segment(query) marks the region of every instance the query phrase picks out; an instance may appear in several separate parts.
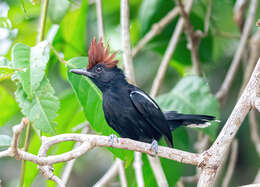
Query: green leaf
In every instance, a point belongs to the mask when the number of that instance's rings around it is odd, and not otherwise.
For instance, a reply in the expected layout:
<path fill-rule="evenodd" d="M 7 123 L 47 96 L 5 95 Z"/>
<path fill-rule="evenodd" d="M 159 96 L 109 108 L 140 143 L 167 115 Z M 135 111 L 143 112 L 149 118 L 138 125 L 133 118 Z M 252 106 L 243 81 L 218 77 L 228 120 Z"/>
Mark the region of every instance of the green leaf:
<path fill-rule="evenodd" d="M 18 110 L 18 106 L 16 102 L 12 96 L 1 86 L 0 87 L 0 115 L 1 113 L 0 122 L 0 127 L 4 125 Z"/>
<path fill-rule="evenodd" d="M 102 104 L 102 97 L 101 93 L 98 89 L 91 81 L 91 80 L 83 76 L 76 75 L 72 73 L 68 72 L 68 78 L 71 85 L 72 86 L 81 105 L 83 107 L 84 113 L 93 130 L 95 130 L 98 134 L 105 135 L 118 134 L 111 128 L 110 128 L 106 122 L 103 111 Z M 129 162 L 132 161 L 133 157 L 133 152 L 131 151 L 113 149 L 109 149 L 112 153 L 123 160 L 125 160 Z M 81 68 L 85 68 L 89 59 L 86 57 L 78 57 L 70 60 L 69 63 L 72 67 Z"/>
<path fill-rule="evenodd" d="M 61 22 L 60 27 L 53 42 L 54 47 L 59 51 L 63 51 L 64 53 L 64 58 L 65 60 L 78 56 L 86 55 L 86 30 L 88 6 L 88 1 L 81 1 L 81 5 L 80 8 L 69 11 Z"/>
<path fill-rule="evenodd" d="M 52 21 L 52 22 L 57 24 L 61 22 L 68 10 L 69 10 L 71 3 L 69 0 L 52 0 L 49 2 L 48 9 L 48 15 Z"/>
<path fill-rule="evenodd" d="M 11 143 L 12 138 L 10 136 L 4 135 L 0 135 L 0 149 L 3 148 L 9 147 Z"/>
<path fill-rule="evenodd" d="M 173 110 L 184 113 L 189 114 L 204 114 L 216 116 L 217 120 L 219 116 L 219 105 L 217 99 L 212 95 L 208 84 L 206 80 L 197 76 L 187 76 L 179 81 L 179 83 L 168 93 L 158 97 L 157 100 L 163 110 L 168 111 Z M 200 129 L 205 133 L 209 135 L 213 141 L 216 137 L 217 130 L 218 124 L 213 121 L 209 127 Z"/>
<path fill-rule="evenodd" d="M 23 71 L 18 71 L 17 74 L 18 79 L 21 83 L 25 92 L 28 96 L 28 97 L 32 97 L 33 91 L 35 91 L 40 85 L 40 83 L 44 76 L 45 72 L 46 65 L 49 59 L 49 54 L 50 50 L 47 41 L 39 42 L 36 46 L 31 48 L 23 44 L 19 43 L 14 46 L 12 50 L 12 60 L 13 68 L 19 69 L 23 69 Z"/>
<path fill-rule="evenodd" d="M 44 78 L 41 82 L 41 83 L 35 94 L 31 100 L 28 100 L 26 94 L 23 90 L 21 86 L 19 87 L 18 88 L 15 94 L 16 95 L 16 99 L 19 103 L 19 105 L 21 108 L 24 115 L 29 117 L 29 119 L 33 122 L 33 126 L 38 129 L 46 133 L 51 134 L 56 134 L 54 126 L 55 128 L 56 123 L 53 122 L 54 118 L 56 117 L 56 113 L 59 107 L 59 103 L 58 99 L 54 95 L 54 91 L 52 87 L 47 78 Z"/>

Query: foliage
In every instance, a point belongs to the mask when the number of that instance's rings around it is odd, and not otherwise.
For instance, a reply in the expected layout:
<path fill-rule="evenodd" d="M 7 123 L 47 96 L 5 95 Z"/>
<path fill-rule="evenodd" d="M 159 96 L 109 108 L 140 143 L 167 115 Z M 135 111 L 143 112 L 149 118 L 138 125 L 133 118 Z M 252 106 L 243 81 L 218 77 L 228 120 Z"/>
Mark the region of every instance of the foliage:
<path fill-rule="evenodd" d="M 51 136 L 56 134 L 71 133 L 76 131 L 72 129 L 88 120 L 93 131 L 98 134 L 103 135 L 118 134 L 106 124 L 102 108 L 102 94 L 88 78 L 70 73 L 70 68 L 85 68 L 88 62 L 87 49 L 92 38 L 97 35 L 96 5 L 87 1 L 59 0 L 49 0 L 48 12 L 45 41 L 36 43 L 37 37 L 41 4 L 36 1 L 34 5 L 29 1 L 9 0 L 5 2 L 11 7 L 8 13 L 8 39 L 11 43 L 5 55 L 0 56 L 0 150 L 6 149 L 10 145 L 11 139 L 11 126 L 21 119 L 21 114 L 29 118 L 33 127 L 31 134 L 29 149 L 30 153 L 37 154 L 41 143 L 40 136 Z M 223 74 L 223 70 L 232 55 L 237 40 L 232 39 L 226 40 L 214 34 L 219 30 L 224 30 L 233 34 L 240 34 L 233 22 L 233 1 L 225 1 L 214 1 L 210 23 L 209 34 L 200 41 L 199 56 L 202 63 L 203 78 L 191 75 L 191 58 L 190 51 L 187 47 L 187 39 L 183 33 L 181 36 L 168 68 L 164 82 L 156 100 L 164 111 L 173 110 L 185 113 L 214 115 L 218 120 L 222 114 L 230 113 L 230 107 L 219 111 L 219 104 L 211 90 L 216 90 L 219 86 L 219 76 Z M 161 60 L 165 52 L 179 17 L 173 20 L 138 53 L 133 59 L 138 86 L 148 92 L 151 86 Z M 152 29 L 154 24 L 161 20 L 175 5 L 174 1 L 156 0 L 130 0 L 131 43 L 133 47 Z M 121 56 L 120 19 L 120 1 L 116 0 L 103 1 L 103 10 L 105 38 L 105 43 L 109 43 L 112 51 L 118 50 L 118 59 L 122 62 Z M 117 156 L 125 162 L 128 186 L 137 186 L 133 164 L 133 152 L 129 151 L 109 148 L 105 149 L 104 159 L 111 160 Z M 162 166 L 170 186 L 175 186 L 181 176 L 192 174 L 193 169 L 188 171 L 187 166 L 167 159 L 161 159 Z M 105 170 L 105 167 L 99 168 L 90 168 L 87 172 L 85 166 L 90 155 L 103 154 L 98 149 L 77 160 L 80 164 L 85 164 L 82 168 L 74 168 L 74 170 L 83 173 L 85 183 L 80 180 L 77 184 L 92 186 Z M 189 151 L 194 151 L 194 133 L 190 133 L 186 128 L 182 127 L 173 132 L 174 146 L 182 150 Z M 208 0 L 194 1 L 190 17 L 195 29 L 204 30 L 204 21 L 207 10 Z M 38 185 L 38 170 L 36 165 L 26 161 L 24 186 Z M 157 186 L 155 179 L 146 155 L 143 155 L 143 170 L 145 186 Z M 53 146 L 48 154 L 59 154 L 71 150 L 74 146 L 74 142 L 67 142 Z M 214 121 L 210 127 L 203 129 L 195 129 L 215 140 L 219 127 Z M 61 176 L 66 162 L 53 165 L 55 175 Z M 64 63 L 60 62 L 55 53 L 51 50 L 50 45 L 55 48 L 60 58 L 64 58 Z M 5 183 L 11 183 L 1 176 L 4 172 L 0 171 L 0 178 Z M 45 186 L 55 186 L 55 184 L 48 181 Z M 258 167 L 258 165 L 247 163 L 251 167 Z M 1 167 L 5 165 L 4 161 L 0 160 Z M 0 29 L 7 25 L 0 23 Z M 163 139 L 159 145 L 166 145 Z M 20 141 L 23 146 L 24 136 Z M 249 154 L 242 154 L 247 158 Z M 7 23 L 6 16 L 3 22 Z M 243 129 L 243 133 L 248 131 Z M 79 129 L 75 133 L 80 133 Z"/>

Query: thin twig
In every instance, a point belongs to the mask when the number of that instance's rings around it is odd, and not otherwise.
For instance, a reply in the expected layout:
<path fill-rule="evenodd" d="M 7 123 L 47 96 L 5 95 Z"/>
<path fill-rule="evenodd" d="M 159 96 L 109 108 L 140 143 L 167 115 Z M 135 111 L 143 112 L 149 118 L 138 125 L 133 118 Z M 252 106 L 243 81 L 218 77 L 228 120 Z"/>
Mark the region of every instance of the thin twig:
<path fill-rule="evenodd" d="M 26 134 L 26 136 L 24 146 L 24 151 L 27 152 L 29 147 L 30 141 L 31 127 L 30 122 L 27 127 Z M 22 187 L 23 187 L 24 183 L 24 179 L 25 171 L 26 161 L 24 160 L 22 160 L 22 162 L 20 176 L 19 186 Z"/>
<path fill-rule="evenodd" d="M 161 64 L 154 80 L 153 83 L 150 96 L 154 97 L 156 96 L 161 85 L 163 81 L 167 68 L 172 56 L 173 52 L 174 52 L 179 40 L 179 38 L 183 30 L 184 26 L 184 20 L 182 17 L 178 22 L 172 35 L 169 43 L 164 56 L 162 60 Z M 187 0 L 187 5 L 186 3 L 185 8 L 186 12 L 190 12 L 192 6 L 193 0 Z"/>
<path fill-rule="evenodd" d="M 257 61 L 260 56 L 260 52 L 259 54 L 260 48 L 260 30 L 259 30 L 251 37 L 250 42 L 250 54 L 244 75 L 243 82 L 240 90 L 240 94 L 241 94 L 249 80 L 257 62 Z"/>
<path fill-rule="evenodd" d="M 231 86 L 231 84 L 238 69 L 240 62 L 241 56 L 242 58 L 243 52 L 244 50 L 254 22 L 256 11 L 256 10 L 258 6 L 258 0 L 251 0 L 250 6 L 249 8 L 249 12 L 243 29 L 243 33 L 237 50 L 235 54 L 230 67 L 222 84 L 219 90 L 216 95 L 216 96 L 220 101 L 224 101 L 223 100 L 227 94 Z"/>
<path fill-rule="evenodd" d="M 152 25 L 152 27 L 150 31 L 145 34 L 145 35 L 138 43 L 133 49 L 132 51 L 132 55 L 133 57 L 153 38 L 157 35 L 161 33 L 161 32 L 165 27 L 166 26 L 179 14 L 179 7 L 174 7 L 169 13 L 158 22 Z"/>
<path fill-rule="evenodd" d="M 137 184 L 138 187 L 144 187 L 144 182 L 142 168 L 143 163 L 142 160 L 142 154 L 139 152 L 135 152 L 135 157 L 133 165 L 134 167 L 136 176 Z"/>
<path fill-rule="evenodd" d="M 49 0 L 44 0 L 43 2 L 42 11 L 41 9 L 40 23 L 40 27 L 39 27 L 40 29 L 38 37 L 38 42 L 42 41 L 44 40 L 45 30 L 46 21 L 47 15 L 48 4 Z"/>
<path fill-rule="evenodd" d="M 68 64 L 59 54 L 53 46 L 54 45 L 49 44 L 50 47 L 53 52 L 60 62 L 66 65 L 68 65 Z"/>
<path fill-rule="evenodd" d="M 96 0 L 96 7 L 97 17 L 98 29 L 99 37 L 104 37 L 104 29 L 103 22 L 102 7 L 102 1 L 100 0 Z"/>
<path fill-rule="evenodd" d="M 122 161 L 120 160 L 118 167 L 119 174 L 120 178 L 121 187 L 127 187 L 127 183 L 126 176 L 124 168 L 124 165 Z"/>
<path fill-rule="evenodd" d="M 100 180 L 99 178 L 99 181 L 92 187 L 101 187 L 107 184 L 116 177 L 116 176 L 118 172 L 118 168 L 121 161 L 119 161 L 121 160 L 117 158 L 116 160 L 110 168 Z"/>
<path fill-rule="evenodd" d="M 73 160 L 68 161 L 64 168 L 64 171 L 63 171 L 61 179 L 64 183 L 66 185 L 68 181 L 70 175 L 73 167 L 76 160 L 77 159 L 73 159 Z M 87 134 L 89 131 L 90 130 L 90 126 L 88 122 L 83 124 L 85 124 L 85 127 L 82 129 L 81 134 Z M 80 144 L 81 143 L 77 142 L 74 147 L 75 148 L 77 148 Z"/>
<path fill-rule="evenodd" d="M 130 27 L 129 7 L 129 0 L 121 0 L 121 35 L 122 39 L 123 55 L 123 59 L 125 70 L 125 74 L 128 80 L 132 83 L 136 82 L 135 81 L 134 71 L 132 57 L 130 39 Z"/>
<path fill-rule="evenodd" d="M 165 175 L 159 158 L 157 157 L 153 157 L 149 155 L 147 155 L 148 157 L 149 162 L 151 166 L 153 172 L 156 179 L 156 181 L 159 187 L 165 187 L 169 186 L 167 180 L 166 176 Z"/>
<path fill-rule="evenodd" d="M 223 181 L 222 187 L 228 187 L 234 171 L 236 162 L 237 161 L 238 149 L 238 141 L 239 140 L 235 139 L 232 144 L 231 152 L 230 157 L 230 159 L 227 171 Z"/>

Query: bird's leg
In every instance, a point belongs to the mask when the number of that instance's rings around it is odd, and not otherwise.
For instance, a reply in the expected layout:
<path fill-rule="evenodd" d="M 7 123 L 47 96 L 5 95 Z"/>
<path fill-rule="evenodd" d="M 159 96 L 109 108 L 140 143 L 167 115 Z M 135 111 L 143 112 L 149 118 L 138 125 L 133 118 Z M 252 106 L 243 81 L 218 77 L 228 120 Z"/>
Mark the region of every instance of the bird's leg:
<path fill-rule="evenodd" d="M 158 152 L 158 142 L 155 140 L 153 140 L 150 147 L 150 150 L 153 150 L 156 155 Z"/>
<path fill-rule="evenodd" d="M 112 147 L 114 143 L 114 140 L 116 140 L 116 142 L 119 142 L 118 138 L 115 134 L 111 134 L 109 137 L 109 141 L 111 144 Z"/>

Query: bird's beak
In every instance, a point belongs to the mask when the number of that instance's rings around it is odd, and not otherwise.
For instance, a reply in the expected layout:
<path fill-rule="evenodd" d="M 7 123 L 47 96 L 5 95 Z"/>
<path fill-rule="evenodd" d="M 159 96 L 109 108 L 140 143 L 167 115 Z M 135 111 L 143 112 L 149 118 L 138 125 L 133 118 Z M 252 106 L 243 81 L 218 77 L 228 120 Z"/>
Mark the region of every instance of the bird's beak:
<path fill-rule="evenodd" d="M 70 72 L 81 75 L 84 75 L 91 78 L 94 78 L 94 74 L 90 72 L 85 69 L 71 69 Z"/>

